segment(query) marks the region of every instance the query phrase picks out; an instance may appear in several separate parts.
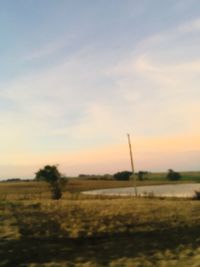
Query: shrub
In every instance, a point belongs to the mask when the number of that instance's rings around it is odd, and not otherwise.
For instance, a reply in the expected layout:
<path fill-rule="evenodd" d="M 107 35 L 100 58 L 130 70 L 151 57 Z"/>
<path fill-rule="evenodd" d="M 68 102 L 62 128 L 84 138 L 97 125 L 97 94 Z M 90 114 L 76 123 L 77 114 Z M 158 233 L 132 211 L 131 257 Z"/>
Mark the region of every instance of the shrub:
<path fill-rule="evenodd" d="M 132 175 L 132 172 L 128 171 L 121 171 L 123 172 L 118 172 L 114 174 L 114 179 L 119 180 L 129 180 L 131 175 Z"/>
<path fill-rule="evenodd" d="M 146 171 L 140 171 L 136 174 L 138 175 L 138 179 L 141 181 L 145 180 L 146 177 L 145 176 L 149 173 Z"/>
<path fill-rule="evenodd" d="M 200 200 L 200 191 L 195 191 L 195 194 L 194 199 L 199 200 Z"/>
<path fill-rule="evenodd" d="M 181 178 L 181 177 L 180 173 L 176 172 L 171 169 L 169 169 L 167 175 L 167 179 L 173 181 L 180 180 Z"/>

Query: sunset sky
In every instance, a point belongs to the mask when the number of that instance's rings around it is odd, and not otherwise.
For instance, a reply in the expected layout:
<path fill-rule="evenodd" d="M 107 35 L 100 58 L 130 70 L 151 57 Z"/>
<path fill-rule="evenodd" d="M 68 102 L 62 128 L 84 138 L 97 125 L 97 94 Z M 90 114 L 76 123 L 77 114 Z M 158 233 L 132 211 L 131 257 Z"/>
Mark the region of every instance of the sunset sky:
<path fill-rule="evenodd" d="M 1 0 L 0 5 L 0 150 L 0 179 L 16 177 L 31 178 L 38 169 L 46 164 L 58 164 L 61 171 L 67 175 L 76 175 L 82 173 L 104 174 L 130 169 L 129 154 L 126 134 L 130 133 L 132 140 L 136 170 L 165 171 L 170 168 L 180 171 L 189 170 L 200 170 L 200 28 L 200 0 L 139 0 L 29 0 Z"/>

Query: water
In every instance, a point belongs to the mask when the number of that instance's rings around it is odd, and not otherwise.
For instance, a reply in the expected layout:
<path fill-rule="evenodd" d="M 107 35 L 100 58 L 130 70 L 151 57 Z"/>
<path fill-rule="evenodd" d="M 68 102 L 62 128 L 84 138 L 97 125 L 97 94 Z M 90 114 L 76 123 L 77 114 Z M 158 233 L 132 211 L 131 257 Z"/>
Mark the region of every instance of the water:
<path fill-rule="evenodd" d="M 195 196 L 195 191 L 200 191 L 200 184 L 196 183 L 191 183 L 189 184 L 185 184 L 165 185 L 159 185 L 143 186 L 137 187 L 137 192 L 139 196 L 148 196 L 167 197 L 179 197 L 190 198 Z M 133 196 L 135 195 L 135 191 L 134 187 L 129 187 L 125 188 L 121 188 L 107 189 L 102 189 L 87 191 L 83 192 L 84 194 L 97 195 L 107 195 L 114 196 L 112 195 L 125 196 Z"/>

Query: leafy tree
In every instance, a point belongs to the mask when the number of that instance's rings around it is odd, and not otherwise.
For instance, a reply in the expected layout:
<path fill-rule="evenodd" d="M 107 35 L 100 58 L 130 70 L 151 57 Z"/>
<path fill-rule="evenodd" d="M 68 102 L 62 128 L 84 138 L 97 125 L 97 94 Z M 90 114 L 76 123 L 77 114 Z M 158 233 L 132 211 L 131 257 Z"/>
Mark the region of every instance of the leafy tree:
<path fill-rule="evenodd" d="M 132 175 L 132 172 L 128 171 L 121 171 L 123 172 L 118 172 L 114 174 L 114 179 L 119 180 L 129 180 L 131 175 Z"/>
<path fill-rule="evenodd" d="M 167 175 L 167 179 L 173 181 L 180 180 L 181 178 L 181 177 L 180 173 L 176 172 L 171 169 L 169 169 Z"/>
<path fill-rule="evenodd" d="M 62 193 L 67 181 L 67 180 L 64 176 L 63 177 L 59 171 L 58 172 L 57 166 L 53 165 L 54 166 L 46 165 L 45 167 L 36 172 L 36 176 L 35 179 L 39 181 L 45 181 L 49 183 L 51 190 L 52 195 L 52 199 L 57 200 L 61 198 L 62 197 Z"/>

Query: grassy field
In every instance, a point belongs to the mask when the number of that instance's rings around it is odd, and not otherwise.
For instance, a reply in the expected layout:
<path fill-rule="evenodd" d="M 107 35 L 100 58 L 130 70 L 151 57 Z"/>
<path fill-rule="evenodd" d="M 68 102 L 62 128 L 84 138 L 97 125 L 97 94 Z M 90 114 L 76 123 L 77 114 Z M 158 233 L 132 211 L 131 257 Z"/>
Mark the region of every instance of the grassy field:
<path fill-rule="evenodd" d="M 194 171 L 192 172 L 180 172 L 181 176 L 181 178 L 180 182 L 187 181 L 196 182 L 194 181 L 199 182 L 200 182 L 200 172 L 196 171 L 196 172 Z M 147 176 L 147 178 L 150 182 L 151 180 L 156 181 L 160 180 L 161 181 L 165 181 L 166 179 L 166 173 L 162 173 L 164 172 L 160 173 L 149 173 Z"/>
<path fill-rule="evenodd" d="M 176 200 L 145 198 L 116 198 L 81 196 L 80 191 L 94 188 L 128 186 L 132 182 L 101 181 L 70 179 L 67 189 L 62 200 L 56 201 L 51 201 L 47 183 L 37 182 L 0 183 L 0 266 L 52 266 L 101 267 L 105 266 L 114 267 L 144 267 L 191 266 L 195 267 L 200 266 L 200 201 L 190 200 Z M 157 183 L 150 179 L 141 183 Z"/>
<path fill-rule="evenodd" d="M 45 198 L 49 199 L 50 197 L 48 186 L 46 183 L 30 181 L 31 182 L 4 182 L 0 183 L 0 200 L 16 200 L 41 199 L 41 200 Z M 72 197 L 75 198 L 79 197 L 83 198 L 83 196 L 78 195 L 82 191 L 96 189 L 112 188 L 125 187 L 129 187 L 133 186 L 133 181 L 127 181 L 105 180 L 93 180 L 74 178 L 70 178 L 67 187 L 67 192 L 63 195 L 64 199 L 69 198 L 69 194 L 72 194 Z M 140 186 L 148 185 L 177 183 L 200 182 L 200 172 L 184 172 L 180 174 L 182 177 L 180 181 L 172 182 L 166 179 L 166 173 L 149 173 L 144 181 L 137 181 L 137 185 Z"/>

